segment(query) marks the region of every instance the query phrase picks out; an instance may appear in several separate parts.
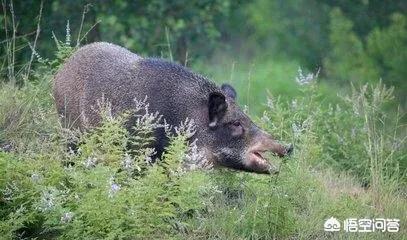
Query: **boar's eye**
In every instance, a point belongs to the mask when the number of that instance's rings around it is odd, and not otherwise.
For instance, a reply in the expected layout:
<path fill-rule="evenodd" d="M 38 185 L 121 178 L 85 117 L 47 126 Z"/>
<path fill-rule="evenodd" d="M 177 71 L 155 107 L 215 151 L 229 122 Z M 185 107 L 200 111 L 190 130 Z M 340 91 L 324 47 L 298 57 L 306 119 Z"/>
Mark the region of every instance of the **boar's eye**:
<path fill-rule="evenodd" d="M 231 123 L 232 129 L 232 135 L 235 136 L 239 136 L 243 134 L 244 130 L 242 125 L 240 121 L 234 121 Z"/>
<path fill-rule="evenodd" d="M 242 124 L 238 121 L 235 121 L 231 124 L 235 127 L 240 127 L 241 125 Z"/>

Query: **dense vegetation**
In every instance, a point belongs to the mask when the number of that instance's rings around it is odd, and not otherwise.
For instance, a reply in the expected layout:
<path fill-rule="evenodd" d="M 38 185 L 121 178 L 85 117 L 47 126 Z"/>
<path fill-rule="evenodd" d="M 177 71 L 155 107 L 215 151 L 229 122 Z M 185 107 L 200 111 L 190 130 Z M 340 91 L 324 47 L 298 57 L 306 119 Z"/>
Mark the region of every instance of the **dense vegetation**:
<path fill-rule="evenodd" d="M 81 1 L 3 1 L 1 54 L 0 119 L 0 237 L 6 239 L 26 238 L 97 239 L 148 239 L 152 238 L 209 239 L 401 239 L 407 234 L 407 165 L 405 113 L 406 72 L 405 63 L 407 59 L 406 6 L 402 1 L 394 1 L 390 4 L 378 1 L 338 1 L 329 2 L 313 0 L 291 1 L 154 1 L 116 1 L 86 5 Z M 103 125 L 91 132 L 83 133 L 61 128 L 51 94 L 52 77 L 62 63 L 79 45 L 99 40 L 118 43 L 144 55 L 159 55 L 187 65 L 219 82 L 229 82 L 237 88 L 239 102 L 258 124 L 279 139 L 294 143 L 296 151 L 291 158 L 283 160 L 269 156 L 282 167 L 278 176 L 257 175 L 222 169 L 211 170 L 195 164 L 202 157 L 194 144 L 187 141 L 194 131 L 194 126 L 188 121 L 177 127 L 176 135 L 168 132 L 171 142 L 164 155 L 156 164 L 149 164 L 154 150 L 147 147 L 158 116 L 141 114 L 148 105 L 141 101 L 136 136 L 129 136 L 123 125 L 130 113 L 111 116 L 108 101 L 99 108 L 104 118 Z M 349 218 L 399 218 L 401 224 L 399 233 L 329 233 L 323 231 L 323 222 L 332 216 L 342 220 Z M 66 144 L 73 139 L 80 141 L 79 152 L 67 151 Z M 130 142 L 133 148 L 125 148 Z"/>

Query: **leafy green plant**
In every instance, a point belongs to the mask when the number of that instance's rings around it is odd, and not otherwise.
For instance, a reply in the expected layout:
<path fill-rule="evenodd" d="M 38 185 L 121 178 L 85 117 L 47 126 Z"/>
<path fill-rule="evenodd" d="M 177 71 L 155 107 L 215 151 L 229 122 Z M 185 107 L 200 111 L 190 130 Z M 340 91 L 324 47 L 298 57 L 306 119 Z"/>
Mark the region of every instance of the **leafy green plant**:
<path fill-rule="evenodd" d="M 402 100 L 401 102 L 405 102 L 405 95 L 404 97 L 401 89 L 406 89 L 406 84 L 405 77 L 407 74 L 406 69 L 403 65 L 407 60 L 407 56 L 406 51 L 399 51 L 405 48 L 407 43 L 407 38 L 406 40 L 407 32 L 406 28 L 407 22 L 407 18 L 404 14 L 396 13 L 391 16 L 391 24 L 385 28 L 375 28 L 369 35 L 367 39 L 367 50 L 370 56 L 375 62 L 380 74 L 386 81 L 385 81 L 388 85 L 397 86 L 396 92 Z"/>
<path fill-rule="evenodd" d="M 363 43 L 353 31 L 353 23 L 345 17 L 340 9 L 336 8 L 331 11 L 330 18 L 330 35 L 329 35 L 331 51 L 325 59 L 325 63 L 324 64 L 329 78 L 342 80 L 340 81 L 360 82 L 364 83 L 370 81 L 375 81 L 380 77 L 371 58 L 367 55 L 365 47 Z"/>

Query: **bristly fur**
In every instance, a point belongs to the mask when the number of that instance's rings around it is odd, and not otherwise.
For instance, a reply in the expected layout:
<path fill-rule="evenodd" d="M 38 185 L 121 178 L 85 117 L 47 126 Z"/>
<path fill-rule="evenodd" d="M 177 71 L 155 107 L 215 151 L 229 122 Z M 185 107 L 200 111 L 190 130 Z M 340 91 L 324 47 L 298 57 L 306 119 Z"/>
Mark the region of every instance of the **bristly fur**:
<path fill-rule="evenodd" d="M 54 87 L 54 95 L 60 117 L 61 116 L 64 127 L 83 129 L 97 125 L 100 120 L 97 111 L 97 100 L 103 98 L 111 103 L 113 113 L 134 109 L 134 99 L 144 99 L 147 95 L 150 106 L 150 111 L 162 114 L 170 125 L 177 125 L 188 117 L 192 119 L 201 118 L 201 121 L 196 121 L 201 129 L 207 120 L 206 114 L 207 99 L 211 92 L 222 92 L 215 84 L 206 78 L 189 70 L 181 65 L 156 58 L 143 58 L 119 46 L 103 42 L 99 42 L 84 46 L 71 56 L 55 76 Z M 166 141 L 162 139 L 163 132 L 157 133 L 159 145 L 158 151 L 164 147 Z"/>

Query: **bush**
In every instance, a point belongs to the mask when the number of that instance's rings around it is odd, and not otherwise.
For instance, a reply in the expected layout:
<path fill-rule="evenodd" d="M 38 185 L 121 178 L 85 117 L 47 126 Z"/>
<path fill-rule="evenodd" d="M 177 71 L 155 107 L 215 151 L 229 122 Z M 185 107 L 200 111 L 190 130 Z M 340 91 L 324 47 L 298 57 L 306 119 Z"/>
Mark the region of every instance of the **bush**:
<path fill-rule="evenodd" d="M 38 154 L 32 158 L 23 155 L 18 157 L 8 154 L 0 155 L 2 200 L 1 216 L 2 220 L 2 236 L 40 237 L 45 238 L 56 236 L 63 239 L 82 238 L 108 238 L 106 239 L 172 236 L 176 234 L 173 227 L 176 223 L 180 228 L 184 223 L 175 218 L 184 211 L 191 211 L 196 207 L 183 196 L 191 193 L 180 189 L 180 178 L 183 174 L 180 161 L 189 153 L 189 147 L 186 143 L 186 136 L 190 130 L 186 128 L 178 128 L 177 135 L 170 136 L 171 143 L 159 164 L 151 165 L 151 151 L 146 150 L 146 156 L 134 155 L 126 151 L 126 143 L 131 140 L 123 125 L 127 115 L 112 117 L 107 106 L 103 112 L 103 124 L 95 130 L 80 136 L 79 154 L 58 152 Z"/>
<path fill-rule="evenodd" d="M 379 79 L 379 75 L 371 58 L 367 54 L 363 43 L 353 31 L 353 23 L 344 16 L 340 10 L 337 8 L 331 11 L 330 18 L 330 33 L 329 37 L 331 50 L 330 51 L 325 59 L 324 65 L 325 65 L 328 78 L 341 82 L 348 81 L 362 84 L 370 81 L 374 82 Z"/>
<path fill-rule="evenodd" d="M 407 61 L 407 54 L 404 50 L 407 46 L 407 20 L 406 16 L 395 12 L 391 17 L 392 22 L 388 27 L 380 29 L 381 28 L 375 28 L 369 35 L 367 39 L 367 50 L 370 56 L 375 62 L 382 78 L 390 85 L 397 86 L 396 92 L 402 100 L 401 102 L 406 102 L 405 94 L 403 94 L 403 89 L 407 89 L 405 76 L 407 76 L 407 71 L 403 64 Z"/>
<path fill-rule="evenodd" d="M 295 143 L 302 143 L 307 149 L 306 154 L 310 154 L 309 158 L 309 164 L 320 167 L 327 164 L 336 169 L 349 172 L 358 177 L 366 184 L 373 183 L 378 176 L 384 181 L 388 181 L 390 176 L 406 180 L 405 153 L 402 149 L 405 142 L 400 134 L 404 128 L 400 123 L 401 114 L 387 115 L 386 104 L 394 100 L 393 88 L 387 88 L 381 83 L 375 86 L 365 85 L 359 88 L 354 86 L 350 95 L 344 95 L 336 105 L 329 104 L 327 105 L 321 104 L 318 89 L 315 83 L 311 81 L 310 86 L 303 86 L 304 96 L 292 100 L 288 105 L 278 99 L 268 101 L 268 105 L 271 109 L 265 112 L 262 119 L 268 120 L 261 125 L 272 127 L 279 139 L 287 139 Z M 310 132 L 306 139 L 300 138 L 302 132 Z"/>

